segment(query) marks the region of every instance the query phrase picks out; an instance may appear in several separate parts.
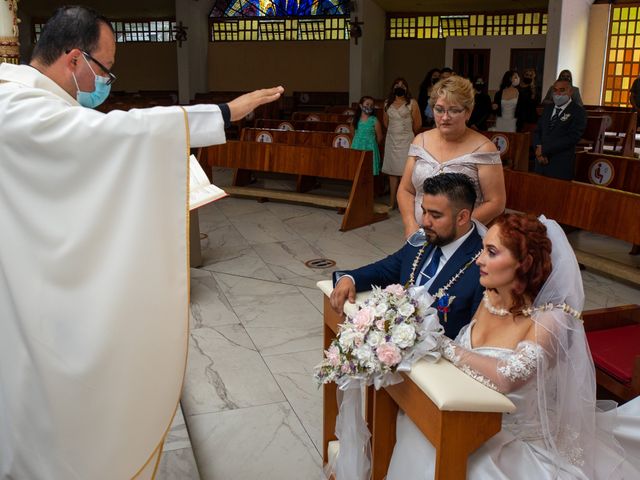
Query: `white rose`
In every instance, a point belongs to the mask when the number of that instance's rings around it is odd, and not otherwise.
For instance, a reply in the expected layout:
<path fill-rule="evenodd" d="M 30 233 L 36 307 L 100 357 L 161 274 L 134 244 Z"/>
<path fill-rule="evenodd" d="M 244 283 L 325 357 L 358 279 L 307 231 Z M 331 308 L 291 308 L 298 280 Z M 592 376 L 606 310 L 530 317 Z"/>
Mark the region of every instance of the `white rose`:
<path fill-rule="evenodd" d="M 378 317 L 383 317 L 386 312 L 388 308 L 388 305 L 383 302 L 375 306 L 375 315 Z"/>
<path fill-rule="evenodd" d="M 354 344 L 358 336 L 358 332 L 354 330 L 350 329 L 345 329 L 340 332 L 339 342 L 343 349 L 347 349 L 351 348 Z"/>
<path fill-rule="evenodd" d="M 406 303 L 400 307 L 398 311 L 400 315 L 406 318 L 412 315 L 415 311 L 415 310 L 414 306 L 410 303 Z"/>
<path fill-rule="evenodd" d="M 415 343 L 416 335 L 415 329 L 412 325 L 403 323 L 393 327 L 391 331 L 391 341 L 396 344 L 400 348 L 406 348 L 413 345 Z"/>
<path fill-rule="evenodd" d="M 374 359 L 374 354 L 373 349 L 369 345 L 365 343 L 354 351 L 355 356 L 361 363 L 366 364 L 370 363 Z"/>
<path fill-rule="evenodd" d="M 367 337 L 367 344 L 374 348 L 375 348 L 379 345 L 384 342 L 384 334 L 379 331 L 375 330 L 371 331 L 370 331 Z"/>

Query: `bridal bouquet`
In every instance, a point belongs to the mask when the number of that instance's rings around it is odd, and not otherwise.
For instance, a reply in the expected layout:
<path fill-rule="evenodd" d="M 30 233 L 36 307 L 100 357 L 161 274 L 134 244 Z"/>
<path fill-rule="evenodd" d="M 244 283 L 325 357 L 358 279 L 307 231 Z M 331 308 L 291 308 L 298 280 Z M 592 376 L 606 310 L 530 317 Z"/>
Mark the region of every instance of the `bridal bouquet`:
<path fill-rule="evenodd" d="M 440 356 L 438 348 L 444 330 L 440 323 L 435 309 L 430 307 L 432 300 L 430 296 L 415 298 L 400 285 L 394 284 L 382 289 L 374 287 L 370 298 L 361 305 L 354 316 L 348 316 L 340 327 L 338 335 L 325 352 L 324 360 L 315 367 L 314 377 L 319 385 L 332 382 L 343 388 L 352 380 L 364 381 L 369 385 L 373 384 L 377 388 L 400 381 L 397 371 L 408 371 L 416 360 L 428 355 L 437 360 Z"/>

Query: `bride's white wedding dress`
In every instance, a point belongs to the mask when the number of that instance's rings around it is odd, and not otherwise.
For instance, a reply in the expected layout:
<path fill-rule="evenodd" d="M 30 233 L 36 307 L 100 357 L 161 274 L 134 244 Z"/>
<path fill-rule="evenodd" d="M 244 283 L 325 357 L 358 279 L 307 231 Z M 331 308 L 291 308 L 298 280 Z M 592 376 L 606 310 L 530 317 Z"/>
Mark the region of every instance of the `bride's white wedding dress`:
<path fill-rule="evenodd" d="M 515 413 L 503 415 L 502 430 L 469 457 L 467 479 L 542 480 L 640 479 L 640 397 L 618 408 L 613 404 L 606 412 L 597 410 L 595 394 L 595 372 L 582 323 L 574 316 L 584 305 L 584 293 L 579 268 L 572 249 L 558 224 L 541 217 L 552 245 L 551 255 L 552 271 L 533 303 L 534 341 L 520 341 L 515 350 L 485 346 L 474 348 L 472 338 L 474 321 L 461 330 L 455 342 L 447 339 L 442 354 L 466 373 L 510 398 L 516 407 Z M 408 417 L 400 413 L 397 420 L 396 443 L 386 480 L 431 480 L 434 475 L 435 450 Z"/>
<path fill-rule="evenodd" d="M 529 479 L 533 480 L 554 479 L 588 479 L 580 468 L 581 457 L 578 452 L 558 467 L 554 464 L 553 457 L 547 449 L 540 433 L 539 415 L 537 409 L 536 381 L 534 378 L 506 396 L 516 405 L 516 413 L 503 415 L 502 430 L 469 457 L 467 478 L 471 480 L 480 479 Z M 433 480 L 435 467 L 435 449 L 405 414 L 400 411 L 397 421 L 397 441 L 386 480 Z M 597 423 L 612 431 L 620 444 L 625 449 L 626 459 L 618 469 L 619 474 L 612 478 L 640 479 L 640 397 L 617 409 L 596 414 Z M 532 342 L 522 342 L 517 351 L 508 349 L 487 347 L 472 348 L 471 341 L 473 322 L 460 332 L 456 342 L 477 354 L 502 360 L 501 364 L 519 365 L 526 371 L 527 351 L 537 347 Z M 622 463 L 618 451 L 606 442 L 598 441 L 595 450 L 595 478 L 604 478 L 598 475 L 599 465 L 603 471 L 611 470 L 612 464 Z"/>

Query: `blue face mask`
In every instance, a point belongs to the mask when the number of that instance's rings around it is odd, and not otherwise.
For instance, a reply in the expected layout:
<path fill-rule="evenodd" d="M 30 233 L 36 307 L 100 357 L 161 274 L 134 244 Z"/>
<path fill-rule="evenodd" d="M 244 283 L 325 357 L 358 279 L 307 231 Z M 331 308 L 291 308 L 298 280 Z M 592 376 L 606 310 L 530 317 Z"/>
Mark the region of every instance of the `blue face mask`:
<path fill-rule="evenodd" d="M 109 79 L 95 74 L 95 73 L 84 56 L 83 57 L 89 67 L 94 74 L 95 79 L 93 92 L 85 92 L 80 90 L 74 73 L 72 74 L 77 88 L 76 98 L 79 104 L 87 108 L 96 108 L 106 100 L 110 93 L 111 85 L 106 84 L 109 80 Z"/>

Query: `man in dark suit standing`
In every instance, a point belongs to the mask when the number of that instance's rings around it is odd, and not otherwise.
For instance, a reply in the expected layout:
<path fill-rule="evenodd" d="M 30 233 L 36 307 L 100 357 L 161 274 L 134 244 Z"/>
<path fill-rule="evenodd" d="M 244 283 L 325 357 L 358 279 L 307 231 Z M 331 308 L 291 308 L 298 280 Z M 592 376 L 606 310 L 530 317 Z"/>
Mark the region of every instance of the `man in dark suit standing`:
<path fill-rule="evenodd" d="M 553 90 L 553 103 L 546 106 L 538 122 L 533 138 L 533 144 L 535 148 L 535 172 L 545 176 L 568 180 L 572 180 L 574 176 L 575 165 L 575 146 L 581 138 L 586 126 L 586 113 L 584 108 L 571 100 L 573 89 L 569 81 L 559 80 L 554 83 Z"/>
<path fill-rule="evenodd" d="M 334 310 L 340 314 L 347 298 L 353 304 L 356 292 L 369 290 L 373 286 L 385 287 L 393 283 L 426 288 L 436 299 L 434 306 L 438 305 L 438 313 L 446 335 L 454 339 L 459 330 L 470 321 L 482 298 L 483 289 L 479 282 L 479 268 L 474 262 L 482 250 L 482 240 L 471 215 L 477 197 L 471 178 L 459 173 L 446 173 L 429 178 L 424 182 L 423 215 L 423 227 L 426 238 L 416 243 L 417 235 L 412 236 L 400 250 L 384 259 L 355 270 L 334 272 L 334 288 L 330 300 Z"/>

